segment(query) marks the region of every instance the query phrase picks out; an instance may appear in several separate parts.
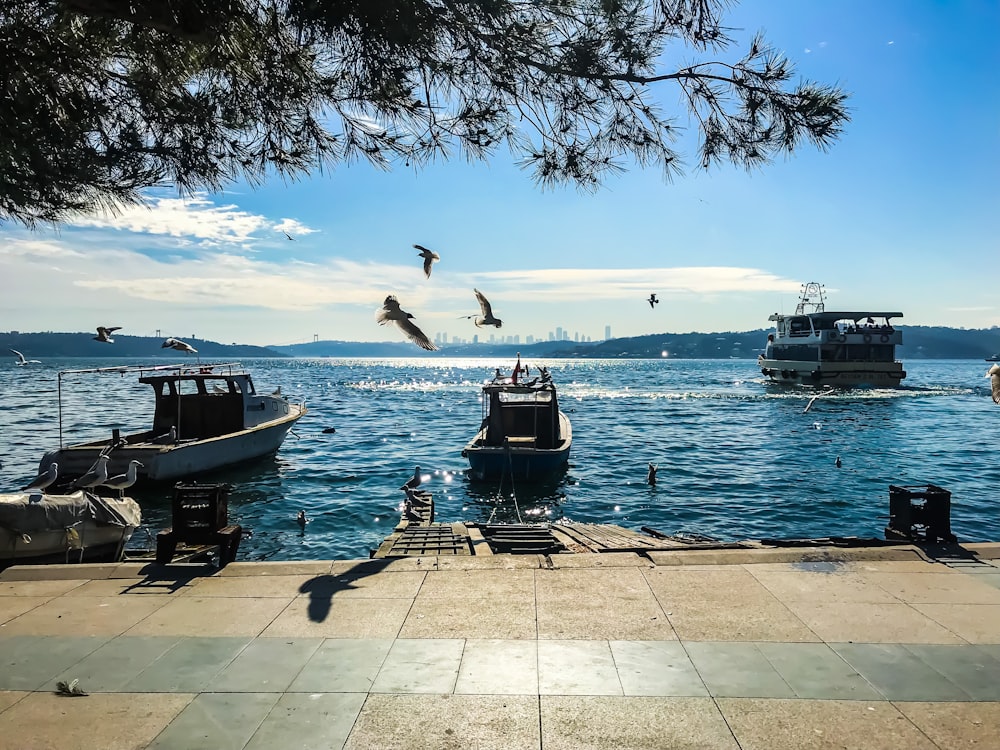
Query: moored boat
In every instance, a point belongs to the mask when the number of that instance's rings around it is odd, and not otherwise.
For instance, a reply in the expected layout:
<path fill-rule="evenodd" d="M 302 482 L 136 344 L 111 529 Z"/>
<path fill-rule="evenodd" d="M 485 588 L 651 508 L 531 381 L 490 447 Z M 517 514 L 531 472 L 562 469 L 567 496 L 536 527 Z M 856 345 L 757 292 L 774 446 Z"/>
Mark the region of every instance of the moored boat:
<path fill-rule="evenodd" d="M 482 387 L 482 419 L 479 430 L 461 452 L 470 462 L 470 477 L 487 480 L 508 477 L 514 480 L 539 480 L 567 467 L 572 440 L 571 420 L 559 409 L 556 388 L 546 368 L 539 368 L 537 377 L 527 381 L 527 368 L 522 368 L 519 357 L 511 377 L 502 375 L 498 369 L 493 379 Z"/>
<path fill-rule="evenodd" d="M 82 490 L 63 495 L 53 495 L 29 491 L 0 495 L 0 566 L 12 563 L 57 562 L 90 562 L 115 561 L 121 558 L 126 544 L 141 521 L 140 506 L 130 497 L 101 497 Z"/>
<path fill-rule="evenodd" d="M 307 412 L 304 404 L 292 403 L 278 391 L 267 395 L 257 393 L 250 373 L 237 363 L 98 368 L 89 370 L 67 370 L 59 372 L 60 416 L 60 447 L 45 454 L 39 464 L 41 473 L 53 463 L 58 464 L 59 486 L 86 473 L 102 455 L 108 455 L 107 472 L 109 476 L 126 473 L 132 461 L 138 461 L 137 481 L 168 481 L 193 476 L 271 454 L 277 451 L 295 422 Z M 107 372 L 137 373 L 139 382 L 151 386 L 155 395 L 151 428 L 122 436 L 116 429 L 110 438 L 70 445 L 63 444 L 62 414 L 63 380 L 69 376 Z"/>
<path fill-rule="evenodd" d="M 902 332 L 892 325 L 892 319 L 902 317 L 902 312 L 856 311 L 826 311 L 823 287 L 819 283 L 811 282 L 804 285 L 799 302 L 793 314 L 774 313 L 769 318 L 775 325 L 774 331 L 768 334 L 765 352 L 757 358 L 762 373 L 772 381 L 786 384 L 896 387 L 906 376 L 902 363 L 895 358 L 895 348 L 902 344 Z"/>

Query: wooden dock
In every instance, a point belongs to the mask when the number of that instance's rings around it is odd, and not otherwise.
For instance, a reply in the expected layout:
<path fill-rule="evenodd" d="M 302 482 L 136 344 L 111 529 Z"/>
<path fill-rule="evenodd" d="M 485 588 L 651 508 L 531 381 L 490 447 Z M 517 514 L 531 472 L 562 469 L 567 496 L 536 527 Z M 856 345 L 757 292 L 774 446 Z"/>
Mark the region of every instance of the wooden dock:
<path fill-rule="evenodd" d="M 405 506 L 399 523 L 370 556 L 376 558 L 466 555 L 477 556 L 501 554 L 538 554 L 549 555 L 589 553 L 632 552 L 640 553 L 659 550 L 736 548 L 747 546 L 741 543 L 724 543 L 697 537 L 691 538 L 667 535 L 651 530 L 641 532 L 605 524 L 565 523 L 514 524 L 446 523 L 434 522 L 434 500 L 429 492 L 416 493 L 422 501 Z"/>

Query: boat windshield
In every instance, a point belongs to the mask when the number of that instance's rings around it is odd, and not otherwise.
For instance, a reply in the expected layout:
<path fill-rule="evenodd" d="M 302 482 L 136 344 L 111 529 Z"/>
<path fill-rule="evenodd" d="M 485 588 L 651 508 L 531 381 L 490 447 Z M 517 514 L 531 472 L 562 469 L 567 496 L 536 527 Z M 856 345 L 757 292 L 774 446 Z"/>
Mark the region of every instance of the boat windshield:
<path fill-rule="evenodd" d="M 552 401 L 552 391 L 530 391 L 520 392 L 502 391 L 497 394 L 500 401 L 504 403 L 548 403 Z"/>

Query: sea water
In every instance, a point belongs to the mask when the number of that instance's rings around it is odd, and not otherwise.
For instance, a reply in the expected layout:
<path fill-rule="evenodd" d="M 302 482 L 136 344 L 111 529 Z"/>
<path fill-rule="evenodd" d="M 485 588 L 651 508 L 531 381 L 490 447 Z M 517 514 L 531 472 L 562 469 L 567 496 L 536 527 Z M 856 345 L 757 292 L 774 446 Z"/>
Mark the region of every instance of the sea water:
<path fill-rule="evenodd" d="M 541 485 L 473 482 L 461 451 L 481 422 L 480 386 L 499 367 L 509 372 L 514 363 L 504 359 L 273 359 L 244 361 L 261 393 L 276 389 L 308 409 L 276 455 L 202 478 L 231 484 L 230 519 L 252 532 L 239 549 L 244 561 L 365 558 L 399 522 L 401 486 L 419 464 L 426 489 L 434 494 L 437 521 L 577 521 L 707 535 L 721 540 L 842 536 L 882 537 L 887 520 L 889 486 L 939 485 L 952 493 L 952 528 L 961 541 L 1000 540 L 1000 407 L 990 401 L 985 363 L 977 361 L 905 361 L 908 377 L 898 389 L 838 390 L 765 383 L 753 360 L 523 360 L 529 367 L 548 366 L 573 427 L 573 444 L 567 473 Z M 114 360 L 50 359 L 29 367 L 0 366 L 0 492 L 13 492 L 35 477 L 42 453 L 59 445 L 57 370 L 151 363 Z M 136 375 L 103 374 L 63 378 L 63 441 L 73 443 L 148 428 L 152 414 L 152 388 L 136 383 Z M 151 536 L 170 524 L 170 486 L 130 490 L 143 509 L 144 526 Z M 649 462 L 659 466 L 655 487 L 646 483 Z M 300 509 L 310 519 L 303 530 L 295 520 Z"/>

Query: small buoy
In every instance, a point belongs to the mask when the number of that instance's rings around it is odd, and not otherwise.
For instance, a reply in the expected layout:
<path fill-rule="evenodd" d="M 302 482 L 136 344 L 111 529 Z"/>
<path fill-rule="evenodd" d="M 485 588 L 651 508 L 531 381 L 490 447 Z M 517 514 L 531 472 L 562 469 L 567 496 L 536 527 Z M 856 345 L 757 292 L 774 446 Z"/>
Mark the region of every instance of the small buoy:
<path fill-rule="evenodd" d="M 842 464 L 840 456 L 837 456 L 835 463 L 835 467 L 839 468 L 843 465 Z"/>
<path fill-rule="evenodd" d="M 304 528 L 308 521 L 304 510 L 299 510 L 297 517 L 297 522 L 300 526 L 300 527 Z"/>
<path fill-rule="evenodd" d="M 652 486 L 656 486 L 657 476 L 656 478 L 657 470 L 657 465 L 650 463 L 648 465 L 647 483 Z"/>
<path fill-rule="evenodd" d="M 324 434 L 332 434 L 336 432 L 336 429 L 332 427 L 327 427 L 322 430 L 323 435 Z"/>

